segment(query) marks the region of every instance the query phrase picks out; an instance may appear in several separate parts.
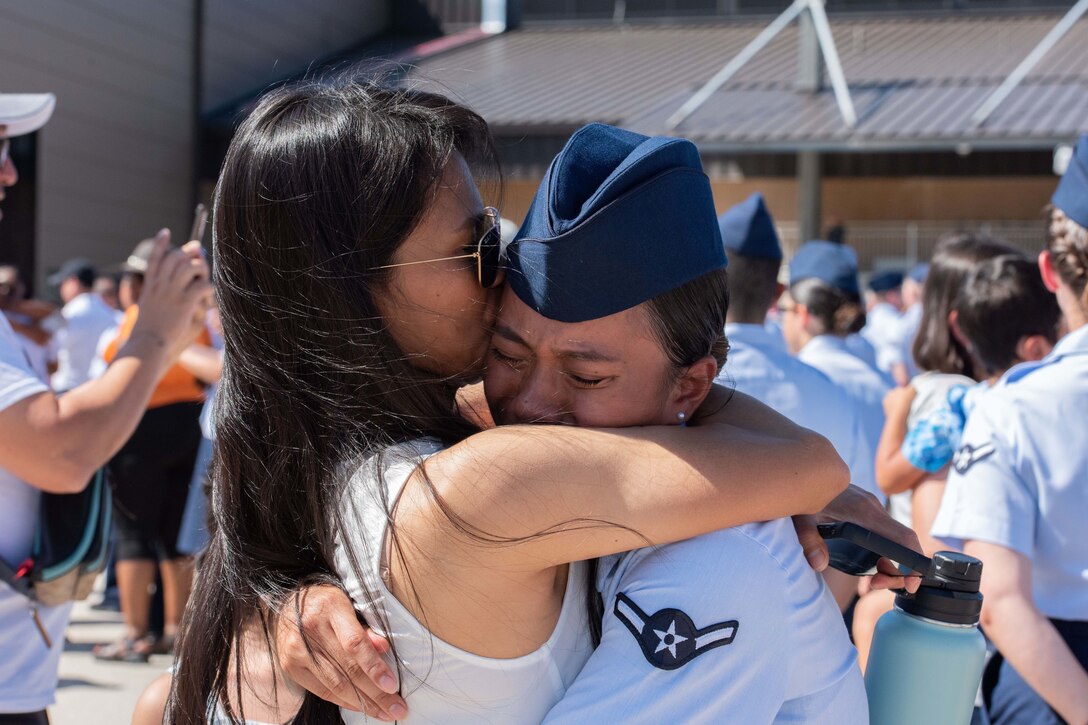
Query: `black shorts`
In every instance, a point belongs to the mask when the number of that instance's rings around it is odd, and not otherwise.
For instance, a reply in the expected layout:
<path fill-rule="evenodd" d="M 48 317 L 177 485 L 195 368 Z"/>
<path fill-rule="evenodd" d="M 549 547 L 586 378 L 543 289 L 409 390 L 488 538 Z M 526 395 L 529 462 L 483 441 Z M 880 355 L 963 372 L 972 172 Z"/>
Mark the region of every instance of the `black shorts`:
<path fill-rule="evenodd" d="M 116 558 L 120 561 L 139 560 L 170 560 L 184 557 L 177 551 L 177 540 L 201 434 L 199 419 L 202 403 L 186 402 L 154 408 L 147 411 L 129 440 L 108 464 L 114 496 Z"/>
<path fill-rule="evenodd" d="M 42 711 L 31 713 L 24 713 L 0 714 L 0 725 L 49 725 L 49 720 L 46 711 Z"/>

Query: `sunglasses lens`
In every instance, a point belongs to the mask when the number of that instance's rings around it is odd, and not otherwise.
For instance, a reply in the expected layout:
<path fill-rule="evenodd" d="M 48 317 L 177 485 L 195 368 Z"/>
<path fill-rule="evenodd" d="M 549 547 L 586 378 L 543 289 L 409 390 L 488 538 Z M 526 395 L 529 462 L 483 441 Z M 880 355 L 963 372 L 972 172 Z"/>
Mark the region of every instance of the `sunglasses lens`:
<path fill-rule="evenodd" d="M 487 214 L 484 219 L 485 229 L 479 238 L 478 249 L 479 280 L 482 287 L 488 289 L 495 287 L 503 281 L 503 269 L 501 257 L 501 233 L 497 215 Z"/>

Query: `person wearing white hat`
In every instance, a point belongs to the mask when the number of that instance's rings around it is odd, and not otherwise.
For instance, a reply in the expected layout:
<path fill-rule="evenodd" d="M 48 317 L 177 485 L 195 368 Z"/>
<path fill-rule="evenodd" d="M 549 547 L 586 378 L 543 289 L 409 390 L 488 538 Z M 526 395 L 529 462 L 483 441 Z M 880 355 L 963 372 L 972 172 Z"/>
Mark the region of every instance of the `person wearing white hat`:
<path fill-rule="evenodd" d="M 198 332 L 210 291 L 207 268 L 196 245 L 177 252 L 169 249 L 169 233 L 163 230 L 158 236 L 145 290 L 139 324 L 116 361 L 100 379 L 80 385 L 62 397 L 55 396 L 26 360 L 8 322 L 0 316 L 0 558 L 8 562 L 27 563 L 32 545 L 39 497 L 42 491 L 68 493 L 83 490 L 95 471 L 119 449 L 138 423 L 157 380 Z M 0 663 L 0 724 L 48 722 L 44 709 L 53 702 L 70 606 L 36 607 L 35 602 L 5 584 L 0 584 L 0 641 L 4 644 Z M 19 179 L 10 154 L 10 138 L 38 131 L 50 119 L 56 100 L 52 94 L 0 94 L 0 196 Z"/>

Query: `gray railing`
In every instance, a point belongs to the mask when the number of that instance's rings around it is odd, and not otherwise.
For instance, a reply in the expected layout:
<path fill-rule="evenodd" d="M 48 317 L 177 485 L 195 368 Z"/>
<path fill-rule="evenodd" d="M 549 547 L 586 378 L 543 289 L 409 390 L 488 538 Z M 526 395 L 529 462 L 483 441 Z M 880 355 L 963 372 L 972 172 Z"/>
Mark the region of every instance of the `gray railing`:
<path fill-rule="evenodd" d="M 1024 220 L 1020 221 L 964 221 L 932 222 L 896 221 L 847 223 L 845 241 L 858 251 L 860 268 L 864 271 L 894 268 L 904 269 L 920 261 L 928 261 L 932 255 L 938 240 L 947 235 L 961 233 L 977 233 L 1000 239 L 1032 255 L 1041 250 L 1045 242 L 1045 223 L 1041 220 Z M 791 222 L 777 225 L 787 260 L 800 244 L 798 224 Z"/>

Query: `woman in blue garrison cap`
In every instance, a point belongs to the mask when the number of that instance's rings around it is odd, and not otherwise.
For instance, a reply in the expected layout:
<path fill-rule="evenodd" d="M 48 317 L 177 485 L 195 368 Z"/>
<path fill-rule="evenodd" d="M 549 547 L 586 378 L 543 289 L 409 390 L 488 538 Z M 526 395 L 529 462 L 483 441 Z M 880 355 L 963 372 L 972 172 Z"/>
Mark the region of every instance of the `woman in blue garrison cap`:
<path fill-rule="evenodd" d="M 865 324 L 865 315 L 860 294 L 856 252 L 850 247 L 825 241 L 811 241 L 803 244 L 790 262 L 788 297 L 779 302 L 784 337 L 791 352 L 804 362 L 820 370 L 851 397 L 862 420 L 862 427 L 869 450 L 876 451 L 884 423 L 883 398 L 893 385 L 889 377 L 854 354 L 848 347 L 848 338 Z"/>
<path fill-rule="evenodd" d="M 287 687 L 269 699 L 237 701 L 232 674 L 253 664 L 244 647 L 266 652 L 274 632 L 296 633 L 294 614 L 305 608 L 316 639 L 301 645 L 284 634 L 276 650 L 295 683 L 377 717 L 405 719 L 390 668 L 367 661 L 363 700 L 350 684 L 364 649 L 350 605 L 313 612 L 314 584 L 343 582 L 373 627 L 390 636 L 411 711 L 406 722 L 538 722 L 571 682 L 592 649 L 585 603 L 585 559 L 655 543 L 674 541 L 742 523 L 819 510 L 845 487 L 845 468 L 826 442 L 741 395 L 677 396 L 671 412 L 701 425 L 605 429 L 506 426 L 483 431 L 456 412 L 457 387 L 480 377 L 499 292 L 497 212 L 484 208 L 468 167 L 494 158 L 483 119 L 439 96 L 347 80 L 294 86 L 269 93 L 237 131 L 215 193 L 215 266 L 226 348 L 213 479 L 213 533 L 184 627 L 169 717 L 172 722 L 204 722 L 210 701 L 236 718 L 243 707 L 259 719 L 287 719 L 299 704 Z M 674 142 L 644 157 L 624 146 L 592 145 L 546 180 L 545 197 L 582 203 L 538 208 L 558 230 L 599 214 L 625 232 L 667 234 L 680 245 L 692 234 L 717 233 L 706 180 Z M 721 250 L 652 251 L 633 242 L 621 256 L 608 256 L 618 275 L 589 284 L 571 277 L 590 315 L 607 315 L 720 268 Z M 570 269 L 532 251 L 526 238 L 521 277 L 550 284 Z M 620 196 L 658 206 L 642 231 L 613 216 Z M 870 497 L 847 488 L 846 514 L 878 527 L 880 511 Z M 294 722 L 330 722 L 340 713 L 308 695 Z M 638 185 L 660 177 L 667 193 L 659 197 Z M 372 678 L 386 693 L 365 689 Z"/>

